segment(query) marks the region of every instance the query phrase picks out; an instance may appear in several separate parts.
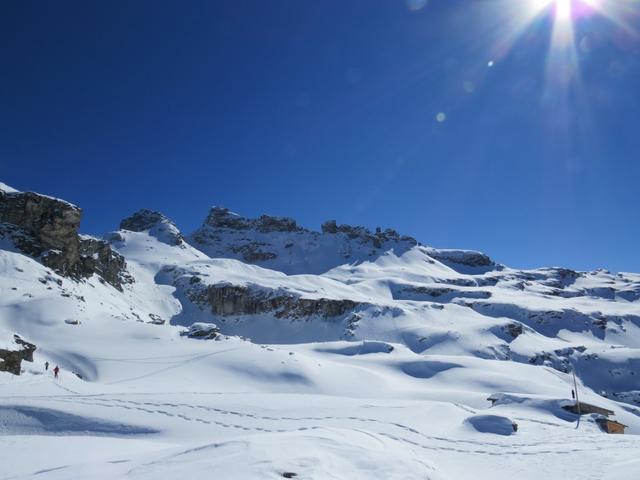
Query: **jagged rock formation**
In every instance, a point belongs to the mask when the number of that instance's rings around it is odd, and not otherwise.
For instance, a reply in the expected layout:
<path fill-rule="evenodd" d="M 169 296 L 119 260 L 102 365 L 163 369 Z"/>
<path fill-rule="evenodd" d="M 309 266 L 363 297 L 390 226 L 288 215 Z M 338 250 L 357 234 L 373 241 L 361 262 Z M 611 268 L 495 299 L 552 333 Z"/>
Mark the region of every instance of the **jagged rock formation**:
<path fill-rule="evenodd" d="M 320 232 L 302 228 L 291 218 L 263 215 L 255 219 L 242 217 L 222 207 L 213 207 L 201 227 L 189 237 L 190 243 L 211 256 L 233 258 L 289 273 L 322 273 L 344 263 L 360 262 L 374 259 L 385 252 L 392 250 L 399 254 L 407 251 L 417 245 L 417 241 L 410 236 L 402 236 L 392 229 L 377 229 L 375 233 L 364 227 L 344 225 L 338 225 L 334 220 L 323 223 Z"/>
<path fill-rule="evenodd" d="M 127 274 L 125 258 L 117 253 L 104 241 L 78 234 L 82 212 L 80 208 L 65 201 L 31 192 L 21 192 L 0 190 L 0 236 L 11 239 L 17 248 L 26 254 L 38 259 L 41 263 L 62 275 L 76 279 L 81 279 L 97 273 L 104 281 L 121 290 L 122 284 L 134 280 Z"/>
<path fill-rule="evenodd" d="M 263 215 L 256 219 L 250 219 L 242 217 L 232 212 L 226 208 L 217 206 L 212 208 L 210 212 L 205 220 L 204 224 L 215 229 L 222 229 L 245 230 L 254 229 L 262 233 L 279 232 L 288 232 L 303 231 L 303 229 L 297 226 L 296 221 L 290 218 Z"/>
<path fill-rule="evenodd" d="M 271 313 L 277 318 L 285 318 L 296 319 L 317 316 L 326 319 L 341 316 L 361 305 L 361 303 L 346 299 L 312 298 L 303 298 L 292 293 L 267 290 L 227 284 L 206 285 L 199 289 L 193 289 L 190 294 L 193 301 L 201 305 L 205 305 L 210 309 L 212 314 L 219 316 L 235 316 Z M 196 284 L 200 282 L 192 282 Z"/>
<path fill-rule="evenodd" d="M 17 335 L 13 335 L 13 348 L 0 348 L 0 371 L 5 371 L 19 376 L 21 372 L 21 365 L 22 361 L 33 362 L 33 354 L 36 349 L 36 345 L 25 341 Z"/>
<path fill-rule="evenodd" d="M 146 209 L 143 209 L 136 212 L 128 218 L 122 220 L 119 229 L 135 232 L 147 232 L 161 241 L 170 245 L 181 246 L 184 242 L 184 238 L 179 230 L 173 222 L 161 213 L 159 212 Z"/>

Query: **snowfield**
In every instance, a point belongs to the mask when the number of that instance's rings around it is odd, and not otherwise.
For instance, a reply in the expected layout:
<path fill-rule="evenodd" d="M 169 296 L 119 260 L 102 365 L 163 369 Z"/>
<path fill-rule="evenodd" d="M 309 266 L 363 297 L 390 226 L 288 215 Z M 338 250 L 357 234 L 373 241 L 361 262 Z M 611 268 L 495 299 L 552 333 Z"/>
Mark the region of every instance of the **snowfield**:
<path fill-rule="evenodd" d="M 96 274 L 80 279 L 64 276 L 19 249 L 8 236 L 0 240 L 0 349 L 12 347 L 14 333 L 37 346 L 33 363 L 23 362 L 21 376 L 0 371 L 0 479 L 201 479 L 411 479 L 452 480 L 475 479 L 640 479 L 640 274 L 578 271 L 556 268 L 521 271 L 498 264 L 480 252 L 433 249 L 389 231 L 375 233 L 327 223 L 321 232 L 312 232 L 273 216 L 249 220 L 217 207 L 200 230 L 184 238 L 172 221 L 146 210 L 123 228 L 105 236 L 112 248 L 126 259 L 126 268 L 133 281 L 116 288 Z M 576 374 L 580 400 L 614 411 L 614 418 L 628 427 L 625 435 L 607 435 L 598 427 L 596 413 L 579 417 L 561 407 L 572 404 L 573 370 Z M 55 364 L 61 366 L 60 378 L 52 377 Z M 0 183 L 6 195 L 20 194 Z"/>

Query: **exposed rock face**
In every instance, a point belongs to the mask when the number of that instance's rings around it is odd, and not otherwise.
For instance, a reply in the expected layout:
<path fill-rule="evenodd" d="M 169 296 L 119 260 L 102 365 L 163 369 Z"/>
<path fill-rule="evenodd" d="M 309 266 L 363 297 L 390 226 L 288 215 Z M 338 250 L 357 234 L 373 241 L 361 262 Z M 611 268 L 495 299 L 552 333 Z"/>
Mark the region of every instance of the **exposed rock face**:
<path fill-rule="evenodd" d="M 249 220 L 229 211 L 229 209 L 222 207 L 213 207 L 205 220 L 204 224 L 214 228 L 244 230 L 252 228 L 253 223 Z"/>
<path fill-rule="evenodd" d="M 508 332 L 509 335 L 515 339 L 519 336 L 524 333 L 524 328 L 522 324 L 513 322 L 515 323 L 510 323 L 505 327 L 505 331 Z"/>
<path fill-rule="evenodd" d="M 205 225 L 215 228 L 222 229 L 243 230 L 254 229 L 262 233 L 279 232 L 291 232 L 302 231 L 303 229 L 297 226 L 296 220 L 286 217 L 279 217 L 263 215 L 256 219 L 250 219 L 242 217 L 232 212 L 226 208 L 217 206 L 212 208 L 209 214 L 205 220 Z"/>
<path fill-rule="evenodd" d="M 217 284 L 208 286 L 192 299 L 201 305 L 204 301 L 210 308 L 213 314 L 220 316 L 252 315 L 264 313 L 271 313 L 278 318 L 305 318 L 313 316 L 319 316 L 325 319 L 341 316 L 361 305 L 357 302 L 345 299 L 330 299 L 326 298 L 312 299 L 301 298 L 295 295 L 265 290 L 253 290 L 247 287 L 224 284 Z"/>
<path fill-rule="evenodd" d="M 120 229 L 122 229 L 136 232 L 140 232 L 148 230 L 157 224 L 167 220 L 165 216 L 159 212 L 146 209 L 142 209 L 120 222 Z"/>
<path fill-rule="evenodd" d="M 473 267 L 491 267 L 496 264 L 487 255 L 480 252 L 469 250 L 448 250 L 429 249 L 428 254 L 433 258 L 439 261 L 447 263 L 453 263 Z"/>
<path fill-rule="evenodd" d="M 416 240 L 407 236 L 402 236 L 392 229 L 377 229 L 374 233 L 362 226 L 338 225 L 333 219 L 321 225 L 321 232 L 306 229 L 297 225 L 296 221 L 290 218 L 264 215 L 254 219 L 244 218 L 222 207 L 212 207 L 203 225 L 190 238 L 190 243 L 211 256 L 233 258 L 289 273 L 322 273 L 346 262 L 359 262 L 372 259 L 390 250 L 400 255 L 418 244 Z"/>
<path fill-rule="evenodd" d="M 146 209 L 143 209 L 136 212 L 131 216 L 121 221 L 119 229 L 137 232 L 142 232 L 146 231 L 165 243 L 178 246 L 184 244 L 184 238 L 174 223 L 174 222 L 159 212 Z"/>
<path fill-rule="evenodd" d="M 108 283 L 120 290 L 123 283 L 132 283 L 133 279 L 128 273 L 126 269 L 126 262 L 123 256 L 115 252 L 107 242 L 91 238 L 82 238 L 80 242 L 80 249 L 82 269 L 82 275 L 87 277 L 95 273 Z"/>
<path fill-rule="evenodd" d="M 18 335 L 14 335 L 13 342 L 17 348 L 13 349 L 0 349 L 0 371 L 6 371 L 15 375 L 20 375 L 21 369 L 21 361 L 26 361 L 33 362 L 33 353 L 36 349 L 36 346 L 21 339 Z"/>
<path fill-rule="evenodd" d="M 262 250 L 263 246 L 267 248 L 268 244 L 261 242 L 249 242 L 241 245 L 229 247 L 230 251 L 241 255 L 243 260 L 249 263 L 258 263 L 277 258 L 276 254 L 272 252 Z"/>
<path fill-rule="evenodd" d="M 304 230 L 297 226 L 296 221 L 290 218 L 284 217 L 276 217 L 265 215 L 261 215 L 256 222 L 256 228 L 260 233 L 279 232 L 294 232 Z"/>
<path fill-rule="evenodd" d="M 123 257 L 112 250 L 106 242 L 92 238 L 78 235 L 78 230 L 82 213 L 80 208 L 65 201 L 29 192 L 12 192 L 0 190 L 0 235 L 11 238 L 18 249 L 25 253 L 38 259 L 46 266 L 65 276 L 77 279 L 88 277 L 95 273 L 116 288 L 121 289 L 123 283 L 133 281 L 126 271 L 126 263 Z"/>
<path fill-rule="evenodd" d="M 335 234 L 338 232 L 338 228 L 336 220 L 328 220 L 321 225 L 321 229 L 322 233 L 329 234 Z"/>
<path fill-rule="evenodd" d="M 79 256 L 79 239 L 77 233 L 80 224 L 81 210 L 72 204 L 56 199 L 30 192 L 22 193 L 7 193 L 0 191 L 0 222 L 8 223 L 21 229 L 33 238 L 33 242 L 29 243 L 25 242 L 17 247 L 26 249 L 26 253 L 36 256 L 40 255 L 47 250 L 57 251 L 57 262 L 63 270 L 61 273 L 65 274 L 73 270 Z"/>
<path fill-rule="evenodd" d="M 413 285 L 402 285 L 393 290 L 393 298 L 400 300 L 430 301 L 447 303 L 455 299 L 487 299 L 492 296 L 491 292 L 482 290 L 464 290 L 436 285 L 427 286 Z"/>

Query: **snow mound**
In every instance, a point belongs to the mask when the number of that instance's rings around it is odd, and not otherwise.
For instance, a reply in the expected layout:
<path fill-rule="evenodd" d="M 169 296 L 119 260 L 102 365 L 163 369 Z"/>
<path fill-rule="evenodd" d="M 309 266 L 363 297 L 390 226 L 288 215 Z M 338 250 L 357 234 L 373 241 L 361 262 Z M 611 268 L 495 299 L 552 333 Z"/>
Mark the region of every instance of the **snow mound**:
<path fill-rule="evenodd" d="M 351 342 L 345 346 L 322 348 L 315 349 L 317 352 L 326 353 L 330 353 L 348 356 L 372 354 L 375 353 L 391 353 L 394 349 L 393 345 L 385 342 L 375 341 L 364 341 L 360 342 Z"/>
<path fill-rule="evenodd" d="M 406 374 L 412 377 L 422 379 L 428 379 L 433 377 L 442 372 L 455 368 L 459 368 L 463 366 L 456 363 L 437 361 L 431 361 L 422 360 L 418 361 L 408 362 L 400 364 L 400 369 Z"/>
<path fill-rule="evenodd" d="M 464 423 L 478 432 L 483 433 L 489 433 L 506 436 L 511 435 L 515 433 L 515 427 L 514 429 L 515 422 L 507 417 L 495 415 L 474 415 L 464 420 Z"/>

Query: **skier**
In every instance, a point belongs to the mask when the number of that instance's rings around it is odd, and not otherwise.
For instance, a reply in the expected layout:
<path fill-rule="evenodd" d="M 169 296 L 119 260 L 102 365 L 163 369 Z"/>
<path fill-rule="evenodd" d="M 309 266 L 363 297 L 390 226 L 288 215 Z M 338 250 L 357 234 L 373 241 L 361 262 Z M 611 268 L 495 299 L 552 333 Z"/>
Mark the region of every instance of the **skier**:
<path fill-rule="evenodd" d="M 59 371 L 59 367 L 57 365 L 53 370 L 54 374 L 54 377 L 57 378 L 58 378 Z"/>
<path fill-rule="evenodd" d="M 49 367 L 49 363 L 47 360 L 45 363 L 45 369 L 47 372 Z"/>

